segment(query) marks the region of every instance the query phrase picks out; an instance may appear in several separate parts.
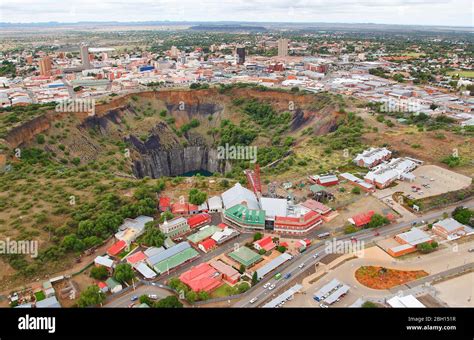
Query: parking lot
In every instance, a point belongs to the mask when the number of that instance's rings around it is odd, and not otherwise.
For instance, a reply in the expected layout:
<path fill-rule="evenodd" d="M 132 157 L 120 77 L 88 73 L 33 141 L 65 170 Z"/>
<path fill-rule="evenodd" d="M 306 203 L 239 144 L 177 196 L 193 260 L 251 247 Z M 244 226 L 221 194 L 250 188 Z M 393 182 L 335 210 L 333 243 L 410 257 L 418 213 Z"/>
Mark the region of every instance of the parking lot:
<path fill-rule="evenodd" d="M 413 173 L 416 177 L 413 182 L 398 181 L 398 184 L 394 187 L 378 191 L 374 195 L 377 197 L 381 198 L 389 196 L 396 192 L 402 192 L 415 198 L 421 198 L 433 196 L 461 189 L 467 187 L 471 184 L 472 179 L 469 177 L 435 165 L 423 165 L 414 170 Z M 413 190 L 413 186 L 419 188 L 415 193 Z"/>

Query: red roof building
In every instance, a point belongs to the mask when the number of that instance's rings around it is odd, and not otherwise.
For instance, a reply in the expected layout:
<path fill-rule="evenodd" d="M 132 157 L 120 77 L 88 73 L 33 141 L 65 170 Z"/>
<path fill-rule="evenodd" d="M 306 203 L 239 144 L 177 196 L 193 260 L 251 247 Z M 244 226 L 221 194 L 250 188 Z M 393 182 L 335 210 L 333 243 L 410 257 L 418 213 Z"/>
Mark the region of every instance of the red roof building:
<path fill-rule="evenodd" d="M 180 275 L 179 279 L 184 283 L 189 286 L 192 290 L 196 292 L 203 291 L 210 292 L 215 289 L 222 285 L 223 283 L 220 279 L 220 274 L 211 266 L 207 263 L 201 263 Z"/>
<path fill-rule="evenodd" d="M 109 289 L 106 283 L 101 281 L 102 282 L 100 282 L 97 284 L 99 288 L 102 292 L 106 293 Z"/>
<path fill-rule="evenodd" d="M 175 215 L 184 215 L 188 214 L 189 209 L 188 204 L 189 203 L 175 203 L 171 205 L 171 212 Z"/>
<path fill-rule="evenodd" d="M 276 246 L 276 245 L 273 241 L 271 236 L 267 236 L 258 241 L 254 242 L 254 245 L 255 249 L 259 250 L 263 249 L 267 252 L 275 248 Z"/>
<path fill-rule="evenodd" d="M 114 244 L 107 250 L 107 254 L 111 256 L 115 256 L 119 254 L 122 250 L 124 250 L 127 246 L 126 242 L 124 240 L 120 240 Z"/>
<path fill-rule="evenodd" d="M 139 251 L 132 255 L 127 257 L 127 262 L 132 265 L 140 262 L 146 259 L 147 258 L 145 254 L 141 251 Z"/>
<path fill-rule="evenodd" d="M 171 203 L 171 199 L 169 197 L 162 196 L 159 200 L 159 210 L 163 212 L 166 211 L 170 210 Z"/>
<path fill-rule="evenodd" d="M 324 215 L 330 212 L 332 208 L 328 207 L 322 203 L 315 200 L 309 199 L 302 203 L 301 204 L 301 205 L 322 215 Z"/>
<path fill-rule="evenodd" d="M 370 221 L 372 217 L 375 213 L 373 210 L 371 210 L 366 213 L 363 213 L 356 215 L 349 219 L 349 222 L 353 224 L 357 227 L 361 227 L 367 225 Z"/>
<path fill-rule="evenodd" d="M 312 230 L 317 226 L 322 223 L 322 219 L 320 214 L 312 210 L 310 210 L 303 215 L 299 217 L 289 217 L 275 216 L 274 227 L 275 232 L 278 232 L 292 234 L 303 234 L 308 232 Z"/>
<path fill-rule="evenodd" d="M 188 213 L 191 214 L 195 214 L 199 213 L 199 207 L 197 205 L 191 204 L 189 202 L 188 207 Z"/>
<path fill-rule="evenodd" d="M 206 253 L 215 247 L 216 247 L 217 244 L 215 240 L 211 238 L 209 238 L 199 243 L 198 246 L 202 251 Z"/>
<path fill-rule="evenodd" d="M 210 215 L 206 213 L 201 213 L 203 214 L 199 214 L 189 217 L 187 220 L 187 222 L 191 229 L 192 229 L 199 226 L 210 223 L 211 221 L 211 217 Z"/>

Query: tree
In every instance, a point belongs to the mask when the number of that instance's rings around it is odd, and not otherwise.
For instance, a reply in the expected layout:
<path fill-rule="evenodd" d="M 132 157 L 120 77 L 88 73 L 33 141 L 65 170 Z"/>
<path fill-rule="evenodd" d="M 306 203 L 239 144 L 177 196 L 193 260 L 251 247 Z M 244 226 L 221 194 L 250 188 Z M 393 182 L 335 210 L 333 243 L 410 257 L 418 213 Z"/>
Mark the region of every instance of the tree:
<path fill-rule="evenodd" d="M 380 307 L 376 304 L 370 301 L 366 301 L 362 304 L 362 308 L 377 308 Z"/>
<path fill-rule="evenodd" d="M 253 237 L 253 240 L 254 242 L 259 240 L 262 239 L 263 235 L 262 233 L 258 232 L 256 232 Z"/>
<path fill-rule="evenodd" d="M 154 303 L 153 307 L 158 308 L 181 308 L 184 306 L 183 305 L 176 296 L 172 295 L 171 295 Z"/>
<path fill-rule="evenodd" d="M 145 224 L 145 231 L 142 237 L 141 238 L 141 242 L 148 246 L 161 247 L 164 243 L 164 241 L 166 237 L 155 225 L 153 221 L 152 221 Z"/>
<path fill-rule="evenodd" d="M 286 247 L 280 245 L 275 249 L 281 253 L 287 252 L 285 251 L 287 250 Z"/>
<path fill-rule="evenodd" d="M 92 285 L 86 288 L 86 290 L 82 292 L 78 301 L 77 305 L 82 308 L 96 306 L 102 303 L 106 299 L 105 295 L 100 289 L 97 285 Z"/>
<path fill-rule="evenodd" d="M 246 269 L 245 265 L 241 264 L 239 270 L 239 271 L 242 275 L 244 273 Z"/>
<path fill-rule="evenodd" d="M 253 275 L 252 276 L 252 286 L 258 283 L 258 278 L 257 271 L 254 271 Z"/>
<path fill-rule="evenodd" d="M 190 190 L 189 195 L 189 202 L 196 205 L 200 205 L 206 201 L 207 197 L 207 193 L 203 192 L 202 192 L 199 190 L 194 188 Z"/>
<path fill-rule="evenodd" d="M 353 187 L 351 191 L 353 194 L 359 195 L 361 192 L 360 188 L 358 187 Z"/>
<path fill-rule="evenodd" d="M 368 228 L 375 228 L 389 223 L 389 220 L 385 217 L 379 214 L 374 214 L 371 218 L 370 222 L 367 225 Z"/>
<path fill-rule="evenodd" d="M 198 297 L 198 298 L 200 301 L 204 301 L 209 299 L 210 298 L 209 294 L 205 291 L 201 291 L 197 293 Z"/>
<path fill-rule="evenodd" d="M 250 285 L 248 283 L 244 282 L 238 285 L 237 286 L 237 291 L 240 295 L 241 294 L 245 292 L 250 288 Z"/>
<path fill-rule="evenodd" d="M 95 279 L 98 280 L 103 280 L 107 278 L 109 273 L 108 272 L 107 268 L 103 266 L 99 266 L 97 267 L 93 267 L 90 272 L 90 276 Z"/>
<path fill-rule="evenodd" d="M 36 142 L 39 144 L 43 144 L 45 143 L 45 139 L 44 135 L 40 134 L 39 133 L 36 137 Z"/>
<path fill-rule="evenodd" d="M 126 263 L 121 263 L 116 266 L 114 273 L 114 277 L 118 282 L 122 283 L 131 281 L 131 279 L 135 276 L 132 268 L 130 264 Z"/>
<path fill-rule="evenodd" d="M 473 226 L 473 222 L 472 220 L 474 216 L 474 211 L 470 210 L 467 208 L 462 207 L 458 207 L 453 211 L 452 216 L 456 221 L 462 224 L 467 225 Z"/>
<path fill-rule="evenodd" d="M 197 300 L 197 293 L 191 290 L 185 293 L 186 300 L 192 304 L 193 303 Z"/>
<path fill-rule="evenodd" d="M 167 221 L 168 221 L 174 218 L 174 215 L 169 211 L 163 211 L 165 212 L 161 213 L 159 222 L 162 223 L 166 220 Z"/>
<path fill-rule="evenodd" d="M 140 303 L 144 303 L 148 305 L 148 306 L 152 306 L 153 304 L 153 303 L 149 296 L 147 295 L 142 295 L 139 297 L 139 301 Z"/>
<path fill-rule="evenodd" d="M 65 236 L 62 241 L 61 244 L 66 250 L 69 250 L 78 252 L 83 250 L 84 248 L 84 242 L 78 238 L 75 234 L 71 234 Z"/>

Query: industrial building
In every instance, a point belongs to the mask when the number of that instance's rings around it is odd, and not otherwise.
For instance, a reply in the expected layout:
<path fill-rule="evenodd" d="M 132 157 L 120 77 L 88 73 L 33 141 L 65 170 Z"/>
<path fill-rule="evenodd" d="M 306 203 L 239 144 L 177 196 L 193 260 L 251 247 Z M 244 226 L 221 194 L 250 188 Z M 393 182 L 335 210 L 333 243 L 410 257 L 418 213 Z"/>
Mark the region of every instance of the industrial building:
<path fill-rule="evenodd" d="M 417 250 L 417 245 L 424 243 L 431 243 L 432 239 L 430 235 L 418 228 L 414 228 L 409 231 L 399 234 L 397 234 L 394 238 L 400 245 L 392 247 L 387 249 L 387 251 L 391 256 L 396 257 L 402 256 L 402 255 L 413 252 Z"/>
<path fill-rule="evenodd" d="M 464 225 L 452 218 L 448 218 L 434 223 L 432 229 L 433 232 L 439 236 L 443 237 L 445 239 L 450 240 L 454 240 L 466 236 L 474 234 L 474 229 L 470 227 Z"/>
<path fill-rule="evenodd" d="M 371 148 L 364 151 L 356 156 L 354 160 L 355 164 L 361 167 L 369 168 L 369 169 L 377 165 L 386 160 L 390 159 L 392 154 L 391 151 L 385 148 Z"/>

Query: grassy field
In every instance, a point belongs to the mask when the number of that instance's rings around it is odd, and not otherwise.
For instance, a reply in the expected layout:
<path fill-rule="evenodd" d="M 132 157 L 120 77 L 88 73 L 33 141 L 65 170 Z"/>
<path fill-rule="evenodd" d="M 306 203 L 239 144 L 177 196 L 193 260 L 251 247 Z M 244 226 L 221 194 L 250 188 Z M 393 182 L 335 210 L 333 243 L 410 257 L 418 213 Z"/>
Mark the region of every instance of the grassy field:
<path fill-rule="evenodd" d="M 474 71 L 470 70 L 458 70 L 454 71 L 451 71 L 446 74 L 451 76 L 455 75 L 459 75 L 461 77 L 470 78 L 474 78 Z"/>
<path fill-rule="evenodd" d="M 234 288 L 228 285 L 228 284 L 224 284 L 215 290 L 210 294 L 211 298 L 217 298 L 233 295 L 235 292 Z"/>

